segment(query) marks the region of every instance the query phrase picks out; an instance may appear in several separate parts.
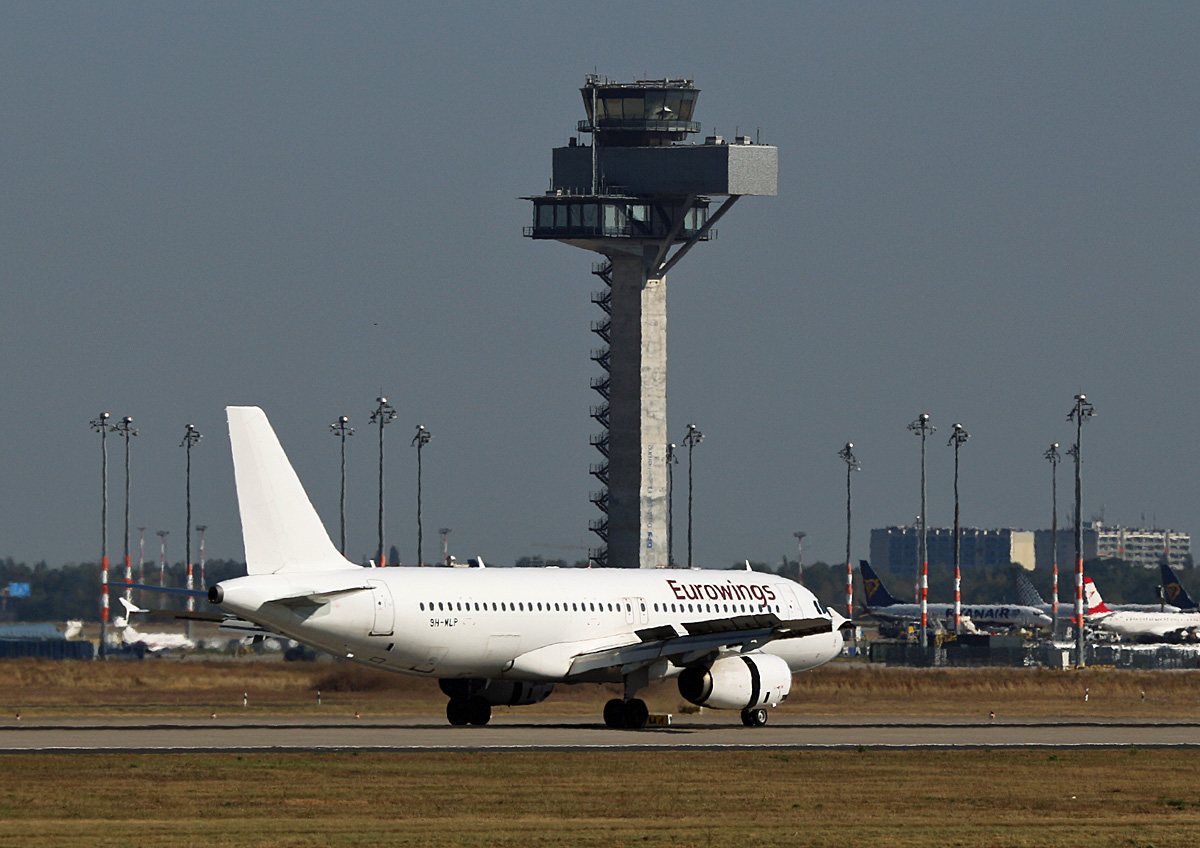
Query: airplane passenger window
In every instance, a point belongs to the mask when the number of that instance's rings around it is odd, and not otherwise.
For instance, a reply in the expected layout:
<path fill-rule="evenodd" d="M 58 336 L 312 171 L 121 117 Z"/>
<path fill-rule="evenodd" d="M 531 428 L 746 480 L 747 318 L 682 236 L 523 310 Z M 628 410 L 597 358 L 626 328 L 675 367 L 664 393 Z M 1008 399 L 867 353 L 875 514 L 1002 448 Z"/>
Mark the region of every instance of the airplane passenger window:
<path fill-rule="evenodd" d="M 419 606 L 420 606 L 420 610 L 424 612 L 425 608 L 424 602 L 421 602 Z"/>
<path fill-rule="evenodd" d="M 693 606 L 692 604 L 688 604 L 688 613 L 693 612 Z"/>
<path fill-rule="evenodd" d="M 497 604 L 496 602 L 492 602 L 492 611 L 497 611 Z"/>
<path fill-rule="evenodd" d="M 457 608 L 460 612 L 462 609 L 462 604 L 463 603 L 459 602 L 457 604 Z"/>
<path fill-rule="evenodd" d="M 438 602 L 438 608 L 439 610 L 443 610 L 443 604 L 442 602 Z"/>
<path fill-rule="evenodd" d="M 518 604 L 519 611 L 524 611 L 524 606 L 523 602 L 522 602 Z"/>
<path fill-rule="evenodd" d="M 572 603 L 572 610 L 574 611 L 578 611 L 576 603 Z"/>
<path fill-rule="evenodd" d="M 506 603 L 502 602 L 501 601 L 500 607 L 501 611 L 507 611 Z"/>
<path fill-rule="evenodd" d="M 653 607 L 654 612 L 658 612 L 658 604 L 654 602 Z"/>
<path fill-rule="evenodd" d="M 646 611 L 646 606 L 643 601 L 640 605 L 640 608 L 642 612 Z"/>

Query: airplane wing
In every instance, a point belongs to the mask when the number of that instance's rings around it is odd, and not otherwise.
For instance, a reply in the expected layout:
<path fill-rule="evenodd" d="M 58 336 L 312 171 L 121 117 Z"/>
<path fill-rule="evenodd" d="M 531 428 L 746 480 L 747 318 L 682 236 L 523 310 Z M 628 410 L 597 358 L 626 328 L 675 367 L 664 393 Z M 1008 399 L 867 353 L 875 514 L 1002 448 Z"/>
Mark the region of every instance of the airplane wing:
<path fill-rule="evenodd" d="M 685 665 L 719 648 L 737 646 L 749 651 L 770 641 L 834 632 L 832 619 L 822 617 L 801 619 L 783 620 L 773 614 L 755 614 L 681 624 L 684 633 L 669 625 L 635 631 L 639 642 L 580 654 L 572 660 L 567 677 L 576 677 L 601 669 L 619 665 L 625 673 L 666 658 L 678 665 Z M 844 619 L 838 629 L 853 627 L 852 622 Z"/>

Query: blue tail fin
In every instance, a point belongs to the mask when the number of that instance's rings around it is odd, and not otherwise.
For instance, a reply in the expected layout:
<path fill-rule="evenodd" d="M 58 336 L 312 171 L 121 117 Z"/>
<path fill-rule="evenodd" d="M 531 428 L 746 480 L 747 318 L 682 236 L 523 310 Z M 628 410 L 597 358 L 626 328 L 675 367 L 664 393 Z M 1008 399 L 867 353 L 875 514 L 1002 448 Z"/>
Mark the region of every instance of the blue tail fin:
<path fill-rule="evenodd" d="M 878 576 L 866 560 L 860 560 L 860 571 L 866 596 L 866 603 L 868 607 L 884 607 L 896 605 L 901 603 L 889 593 Z"/>
<path fill-rule="evenodd" d="M 1197 609 L 1197 604 L 1188 594 L 1181 584 L 1173 571 L 1166 562 L 1160 562 L 1163 592 L 1166 602 L 1182 609 L 1191 610 Z"/>

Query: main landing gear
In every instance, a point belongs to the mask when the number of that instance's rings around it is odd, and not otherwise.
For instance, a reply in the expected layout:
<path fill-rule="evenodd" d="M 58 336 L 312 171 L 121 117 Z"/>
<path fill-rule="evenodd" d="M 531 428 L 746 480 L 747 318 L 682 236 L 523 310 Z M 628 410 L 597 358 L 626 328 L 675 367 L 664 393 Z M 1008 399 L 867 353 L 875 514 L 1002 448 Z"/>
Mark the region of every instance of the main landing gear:
<path fill-rule="evenodd" d="M 610 728 L 625 729 L 640 729 L 646 726 L 649 716 L 648 708 L 642 699 L 634 698 L 626 700 L 618 698 L 613 698 L 605 704 L 603 714 L 605 725 Z"/>
<path fill-rule="evenodd" d="M 760 708 L 754 708 L 750 709 L 743 709 L 741 712 L 741 719 L 744 726 L 751 727 L 762 727 L 766 725 L 768 720 L 768 714 L 766 709 Z"/>
<path fill-rule="evenodd" d="M 487 725 L 491 717 L 491 705 L 485 697 L 478 695 L 468 697 L 458 696 L 450 698 L 447 704 L 446 713 L 449 723 L 454 726 L 464 726 L 468 724 L 480 726 Z"/>

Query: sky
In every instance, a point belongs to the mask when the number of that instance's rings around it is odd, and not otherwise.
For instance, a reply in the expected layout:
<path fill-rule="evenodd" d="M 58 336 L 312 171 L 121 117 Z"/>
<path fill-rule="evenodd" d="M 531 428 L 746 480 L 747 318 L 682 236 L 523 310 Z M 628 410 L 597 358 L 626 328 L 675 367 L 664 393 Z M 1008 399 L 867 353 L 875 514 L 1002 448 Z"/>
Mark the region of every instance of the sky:
<path fill-rule="evenodd" d="M 101 443 L 87 423 L 102 411 L 133 416 L 130 527 L 146 527 L 149 560 L 164 529 L 173 561 L 185 547 L 185 425 L 204 434 L 192 452 L 192 523 L 206 523 L 208 557 L 243 557 L 223 407 L 233 403 L 263 406 L 335 540 L 338 520 L 339 445 L 327 426 L 343 413 L 359 431 L 348 441 L 347 552 L 355 559 L 375 551 L 377 439 L 366 420 L 381 390 L 399 411 L 387 432 L 387 540 L 409 564 L 417 559 L 415 427 L 434 433 L 423 454 L 424 556 L 434 560 L 446 526 L 452 554 L 505 564 L 525 555 L 581 560 L 592 545 L 591 404 L 594 253 L 522 237 L 534 195 L 548 187 L 552 150 L 574 134 L 584 76 L 695 78 L 703 134 L 750 134 L 779 147 L 779 196 L 744 198 L 669 276 L 668 424 L 679 441 L 694 421 L 707 436 L 694 453 L 694 561 L 710 567 L 796 556 L 795 531 L 806 531 L 804 561 L 842 561 L 846 528 L 844 443 L 855 443 L 853 558 L 867 557 L 870 528 L 913 522 L 920 507 L 920 441 L 905 427 L 924 411 L 939 430 L 927 440 L 928 523 L 948 527 L 953 517 L 953 423 L 971 434 L 960 454 L 961 519 L 966 526 L 1046 528 L 1052 512 L 1048 445 L 1075 441 L 1067 414 L 1081 391 L 1097 408 L 1083 432 L 1083 515 L 1200 533 L 1195 423 L 1200 417 L 1195 336 L 1200 245 L 1200 5 L 1184 3 L 549 3 L 0 3 L 0 395 L 6 428 L 0 447 L 0 557 L 57 565 L 100 556 Z M 109 556 L 123 552 L 123 443 L 109 436 Z M 1060 515 L 1071 508 L 1070 460 L 1059 467 Z M 684 511 L 676 508 L 675 540 L 685 539 Z"/>

